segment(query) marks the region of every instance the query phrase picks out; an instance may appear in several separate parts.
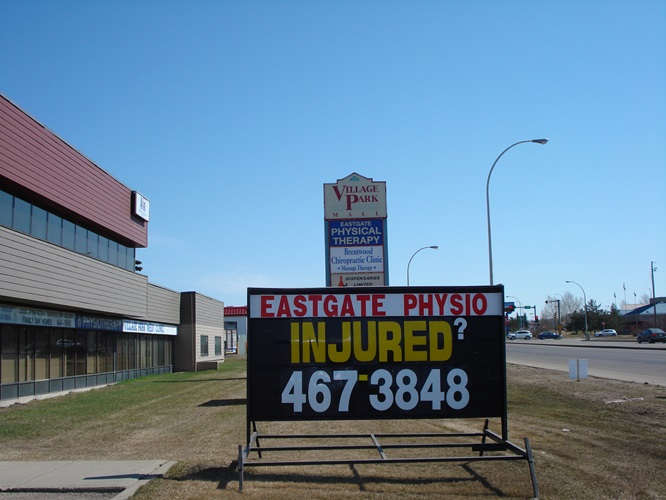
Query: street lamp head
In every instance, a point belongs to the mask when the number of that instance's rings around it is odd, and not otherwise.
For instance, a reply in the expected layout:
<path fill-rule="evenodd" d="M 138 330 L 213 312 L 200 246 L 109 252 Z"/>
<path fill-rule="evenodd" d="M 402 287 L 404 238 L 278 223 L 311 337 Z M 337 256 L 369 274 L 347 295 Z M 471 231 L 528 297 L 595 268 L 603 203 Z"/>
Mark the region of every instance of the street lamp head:
<path fill-rule="evenodd" d="M 530 142 L 541 144 L 543 144 L 541 145 L 548 143 L 548 139 L 547 138 L 544 138 L 540 139 L 535 139 Z"/>
<path fill-rule="evenodd" d="M 433 249 L 437 249 L 440 248 L 436 245 L 432 246 L 429 247 L 429 248 Z"/>

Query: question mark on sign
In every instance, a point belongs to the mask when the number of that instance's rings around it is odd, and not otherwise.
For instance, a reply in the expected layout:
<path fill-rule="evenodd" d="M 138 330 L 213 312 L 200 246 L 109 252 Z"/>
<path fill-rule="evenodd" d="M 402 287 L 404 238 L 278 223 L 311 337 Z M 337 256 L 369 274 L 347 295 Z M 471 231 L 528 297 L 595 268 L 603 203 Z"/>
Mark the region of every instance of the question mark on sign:
<path fill-rule="evenodd" d="M 458 340 L 463 340 L 464 338 L 464 331 L 467 327 L 467 323 L 466 319 L 462 318 L 458 318 L 454 321 L 454 325 L 459 327 L 458 328 Z"/>

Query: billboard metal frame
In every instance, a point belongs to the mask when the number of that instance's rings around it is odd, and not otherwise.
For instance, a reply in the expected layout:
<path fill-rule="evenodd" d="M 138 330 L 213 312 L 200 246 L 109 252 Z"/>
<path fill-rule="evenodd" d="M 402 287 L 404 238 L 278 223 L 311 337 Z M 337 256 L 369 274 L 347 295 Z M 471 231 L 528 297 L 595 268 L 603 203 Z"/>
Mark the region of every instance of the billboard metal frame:
<path fill-rule="evenodd" d="M 244 472 L 249 467 L 394 463 L 413 463 L 526 460 L 528 464 L 535 498 L 539 496 L 532 452 L 527 437 L 523 448 L 508 440 L 505 337 L 504 332 L 504 287 L 496 286 L 279 289 L 248 289 L 248 369 L 246 431 L 246 445 L 238 447 L 239 489 L 243 490 Z M 486 418 L 483 431 L 470 433 L 260 434 L 256 422 L 300 421 L 480 418 Z M 322 452 L 324 458 L 304 460 L 264 460 L 264 454 L 303 452 Z M 373 450 L 379 455 L 366 458 L 331 458 L 331 450 Z M 425 450 L 462 449 L 470 452 L 455 456 L 426 454 Z M 489 418 L 500 417 L 501 434 L 488 429 Z M 388 450 L 410 449 L 410 456 L 389 456 Z M 366 356 L 373 341 L 378 346 L 374 357 Z M 387 397 L 382 377 L 390 380 Z M 336 444 L 325 444 L 334 438 Z"/>

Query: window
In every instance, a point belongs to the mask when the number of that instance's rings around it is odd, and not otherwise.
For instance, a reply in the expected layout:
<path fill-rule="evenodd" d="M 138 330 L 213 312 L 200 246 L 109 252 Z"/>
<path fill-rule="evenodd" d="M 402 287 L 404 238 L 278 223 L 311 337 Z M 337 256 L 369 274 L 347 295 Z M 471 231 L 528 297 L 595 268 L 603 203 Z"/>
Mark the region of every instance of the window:
<path fill-rule="evenodd" d="M 118 243 L 113 241 L 109 240 L 109 253 L 108 262 L 114 266 L 118 266 Z"/>
<path fill-rule="evenodd" d="M 88 231 L 84 228 L 80 226 L 76 225 L 75 228 L 75 246 L 74 250 L 78 253 L 87 254 L 87 245 Z"/>
<path fill-rule="evenodd" d="M 76 252 L 108 263 L 127 270 L 135 271 L 135 247 L 122 245 L 83 227 L 1 190 L 0 191 L 0 225 L 8 227 L 31 235 L 36 238 L 50 242 Z"/>
<path fill-rule="evenodd" d="M 127 249 L 124 245 L 118 244 L 117 259 L 117 266 L 121 268 L 127 269 Z"/>
<path fill-rule="evenodd" d="M 64 219 L 62 221 L 62 246 L 70 250 L 74 250 L 75 230 L 75 225 L 71 222 Z"/>
<path fill-rule="evenodd" d="M 221 356 L 222 354 L 222 338 L 216 335 L 215 340 L 215 356 Z"/>
<path fill-rule="evenodd" d="M 0 325 L 0 383 L 4 384 L 18 381 L 18 355 L 19 351 L 18 328 L 12 325 Z"/>
<path fill-rule="evenodd" d="M 31 205 L 28 203 L 18 198 L 15 198 L 14 211 L 13 228 L 24 233 L 29 234 L 30 230 Z"/>
<path fill-rule="evenodd" d="M 35 328 L 21 327 L 19 329 L 19 382 L 35 380 L 34 375 L 34 360 L 35 344 L 34 340 L 35 336 Z"/>
<path fill-rule="evenodd" d="M 46 240 L 47 230 L 47 212 L 44 210 L 36 206 L 32 206 L 32 212 L 31 235 L 42 240 Z"/>
<path fill-rule="evenodd" d="M 40 328 L 35 330 L 35 380 L 44 380 L 49 378 L 49 329 L 44 328 Z"/>
<path fill-rule="evenodd" d="M 103 236 L 99 236 L 99 259 L 105 262 L 109 262 L 109 240 Z"/>
<path fill-rule="evenodd" d="M 4 191 L 0 191 L 0 225 L 8 227 L 12 227 L 13 201 L 14 197 Z"/>
<path fill-rule="evenodd" d="M 63 376 L 63 362 L 64 346 L 62 340 L 64 337 L 64 331 L 61 329 L 51 329 L 50 340 L 50 361 L 49 366 L 50 378 L 57 378 Z"/>
<path fill-rule="evenodd" d="M 87 255 L 98 260 L 99 256 L 99 235 L 91 231 L 88 231 L 87 246 Z"/>
<path fill-rule="evenodd" d="M 86 356 L 86 374 L 93 374 L 98 372 L 97 360 L 97 356 L 99 348 L 97 341 L 97 332 L 93 331 L 87 331 Z"/>
<path fill-rule="evenodd" d="M 204 335 L 200 336 L 200 356 L 202 357 L 206 357 L 209 355 L 208 342 L 208 336 Z"/>
<path fill-rule="evenodd" d="M 57 245 L 62 245 L 62 225 L 63 223 L 62 218 L 50 213 L 49 213 L 47 217 L 47 241 L 48 241 Z"/>

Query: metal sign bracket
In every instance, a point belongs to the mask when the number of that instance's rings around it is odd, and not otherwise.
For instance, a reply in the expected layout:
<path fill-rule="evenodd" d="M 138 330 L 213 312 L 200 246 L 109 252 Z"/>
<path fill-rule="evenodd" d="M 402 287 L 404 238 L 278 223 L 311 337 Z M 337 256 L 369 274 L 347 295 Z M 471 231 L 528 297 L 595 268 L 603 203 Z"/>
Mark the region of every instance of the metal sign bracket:
<path fill-rule="evenodd" d="M 390 434 L 379 433 L 361 434 L 259 434 L 256 423 L 252 422 L 253 430 L 245 447 L 238 445 L 238 455 L 239 491 L 243 491 L 245 470 L 249 467 L 340 465 L 432 463 L 458 462 L 507 461 L 523 460 L 528 463 L 534 498 L 539 496 L 533 457 L 528 437 L 524 439 L 525 444 L 524 449 L 490 430 L 486 418 L 483 430 L 479 432 L 465 433 L 420 433 Z M 332 457 L 331 452 L 368 450 L 371 454 L 368 458 L 356 458 Z M 279 452 L 281 457 L 300 452 L 308 452 L 309 458 L 305 460 L 287 459 L 272 460 L 264 456 Z M 407 450 L 414 452 L 406 456 L 389 456 L 390 451 Z M 444 454 L 444 450 L 457 450 L 468 449 L 469 454 Z M 434 456 L 418 453 L 427 450 L 438 450 L 442 452 Z M 269 447 L 259 443 L 277 442 Z M 336 440 L 336 444 L 326 444 L 332 440 Z M 313 458 L 320 453 L 324 458 Z"/>

